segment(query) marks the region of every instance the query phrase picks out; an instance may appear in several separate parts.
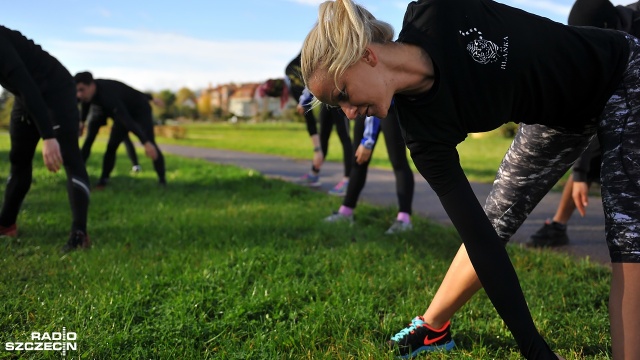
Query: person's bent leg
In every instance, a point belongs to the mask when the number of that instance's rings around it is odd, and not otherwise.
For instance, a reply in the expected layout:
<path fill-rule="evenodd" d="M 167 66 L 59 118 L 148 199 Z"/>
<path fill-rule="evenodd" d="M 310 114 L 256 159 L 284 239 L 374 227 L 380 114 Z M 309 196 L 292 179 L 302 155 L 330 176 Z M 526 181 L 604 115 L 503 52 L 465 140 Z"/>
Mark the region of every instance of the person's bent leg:
<path fill-rule="evenodd" d="M 336 125 L 336 129 L 341 143 L 343 148 L 344 178 L 348 179 L 350 175 L 352 164 L 353 166 L 353 159 L 355 152 L 355 150 L 351 143 L 350 128 L 349 120 L 344 114 L 341 109 L 334 108 L 336 109 L 332 109 L 333 117 Z"/>
<path fill-rule="evenodd" d="M 572 197 L 573 181 L 573 175 L 570 175 L 564 187 L 558 207 L 556 212 L 553 217 L 553 221 L 561 224 L 566 225 L 576 208 Z"/>
<path fill-rule="evenodd" d="M 588 127 L 583 131 L 573 132 L 557 130 L 538 125 L 525 125 L 520 127 L 514 140 L 500 166 L 492 189 L 485 204 L 485 211 L 498 235 L 506 242 L 517 230 L 537 204 L 566 172 L 588 144 L 596 128 Z M 447 322 L 480 288 L 479 281 L 463 245 L 452 262 L 452 264 L 432 301 L 424 315 L 426 322 L 435 326 Z"/>
<path fill-rule="evenodd" d="M 33 123 L 28 120 L 26 110 L 20 100 L 16 98 L 11 114 L 10 125 L 10 135 L 11 143 L 10 158 L 11 168 L 6 187 L 2 209 L 0 212 L 0 226 L 4 227 L 8 227 L 16 223 L 19 211 L 23 201 L 30 188 L 32 180 L 32 164 L 37 144 L 40 140 L 40 136 L 37 129 Z"/>
<path fill-rule="evenodd" d="M 155 146 L 157 154 L 157 158 L 153 161 L 153 165 L 158 177 L 160 184 L 164 185 L 166 184 L 165 171 L 165 164 L 163 155 L 160 149 L 155 142 L 154 127 L 153 119 L 151 113 L 151 109 L 149 108 L 148 112 L 146 112 L 145 118 L 141 119 L 141 125 L 147 139 Z"/>
<path fill-rule="evenodd" d="M 86 233 L 87 227 L 87 217 L 90 198 L 89 182 L 89 178 L 83 161 L 73 133 L 68 131 L 65 133 L 61 133 L 56 136 L 60 145 L 60 148 L 67 177 L 67 190 L 73 218 L 72 231 L 81 231 Z"/>
<path fill-rule="evenodd" d="M 602 166 L 601 170 L 602 196 L 605 217 L 606 237 L 612 262 L 612 277 L 609 308 L 613 359 L 618 360 L 636 359 L 640 353 L 640 280 L 640 213 L 638 202 L 640 195 L 640 110 L 640 66 L 640 40 L 627 35 L 630 45 L 630 60 L 620 86 L 609 100 L 600 118 L 598 135 L 602 149 Z"/>
<path fill-rule="evenodd" d="M 333 129 L 334 122 L 331 108 L 324 104 L 323 103 L 320 107 L 319 119 L 320 125 L 319 133 L 321 149 L 325 159 L 328 155 L 329 145 L 329 140 L 331 133 Z"/>
<path fill-rule="evenodd" d="M 388 154 L 394 173 L 396 181 L 396 192 L 398 200 L 399 209 L 399 213 L 412 214 L 412 204 L 415 186 L 414 177 L 407 158 L 407 151 L 397 118 L 395 108 L 391 108 L 387 117 L 381 120 L 381 130 L 384 135 L 385 142 Z"/>
<path fill-rule="evenodd" d="M 81 151 L 83 162 L 87 161 L 90 155 L 92 147 L 101 126 L 100 122 L 94 119 L 90 119 L 87 123 L 87 128 L 86 132 L 85 139 L 82 146 Z"/>
<path fill-rule="evenodd" d="M 131 161 L 131 162 L 134 167 L 139 166 L 139 163 L 135 147 L 128 134 L 123 138 L 123 142 L 125 146 L 128 156 Z"/>
<path fill-rule="evenodd" d="M 631 360 L 636 358 L 640 352 L 640 343 L 638 339 L 640 335 L 640 280 L 640 263 L 614 263 L 612 266 L 612 275 L 611 290 L 609 300 L 609 313 L 611 325 L 611 332 L 613 359 L 618 360 L 618 359 Z"/>
<path fill-rule="evenodd" d="M 356 208 L 359 197 L 365 185 L 367 176 L 369 163 L 371 158 L 359 165 L 352 153 L 349 159 L 351 162 L 351 167 L 349 179 L 345 197 L 341 206 L 349 208 L 352 212 Z M 365 121 L 363 117 L 354 120 L 354 129 L 353 148 L 357 148 L 362 140 L 365 127 Z M 339 129 L 341 125 L 337 124 Z"/>
<path fill-rule="evenodd" d="M 102 172 L 97 186 L 105 186 L 115 166 L 117 150 L 120 144 L 123 140 L 125 136 L 127 136 L 128 132 L 124 125 L 114 121 L 111 131 L 106 150 L 103 159 Z"/>
<path fill-rule="evenodd" d="M 77 131 L 79 123 L 79 115 L 76 103 L 76 89 L 70 78 L 66 76 L 61 76 L 57 81 L 53 81 L 58 87 L 56 91 L 56 99 L 51 99 L 48 103 L 54 126 L 55 135 L 59 145 L 67 180 L 67 192 L 72 214 L 72 221 L 70 239 L 62 250 L 69 251 L 80 247 L 85 248 L 90 246 L 89 238 L 87 234 L 87 221 L 90 198 L 89 179 L 78 143 L 78 136 Z M 106 117 L 98 111 L 93 119 L 101 123 L 106 122 Z M 101 110 L 96 106 L 93 110 Z"/>

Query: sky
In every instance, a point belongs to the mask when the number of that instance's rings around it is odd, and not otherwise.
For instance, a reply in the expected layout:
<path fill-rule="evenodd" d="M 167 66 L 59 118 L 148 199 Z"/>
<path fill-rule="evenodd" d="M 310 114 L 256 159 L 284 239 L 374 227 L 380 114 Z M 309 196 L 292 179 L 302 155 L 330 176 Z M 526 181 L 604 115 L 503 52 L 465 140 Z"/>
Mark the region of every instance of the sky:
<path fill-rule="evenodd" d="M 317 9 L 322 0 L 182 0 L 178 1 L 154 0 L 23 0 L 19 1 L 4 1 L 0 6 L 0 24 L 23 33 L 61 61 L 72 74 L 82 71 L 91 71 L 96 78 L 117 79 L 143 91 L 176 90 L 184 86 L 197 91 L 210 85 L 214 86 L 226 83 L 261 82 L 267 79 L 284 77 L 284 67 L 299 51 L 306 35 L 317 19 Z M 503 3 L 564 23 L 574 0 L 498 0 Z M 408 1 L 390 0 L 355 0 L 378 18 L 391 24 L 398 34 Z M 631 1 L 611 0 L 615 4 L 625 4 Z"/>

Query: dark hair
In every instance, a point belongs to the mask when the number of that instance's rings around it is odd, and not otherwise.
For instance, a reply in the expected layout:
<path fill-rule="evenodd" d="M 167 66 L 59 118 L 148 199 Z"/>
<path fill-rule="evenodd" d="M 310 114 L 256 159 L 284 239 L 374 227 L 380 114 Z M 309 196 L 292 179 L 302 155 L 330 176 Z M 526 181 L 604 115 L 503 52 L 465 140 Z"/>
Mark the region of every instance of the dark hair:
<path fill-rule="evenodd" d="M 81 72 L 77 73 L 74 77 L 76 84 L 81 83 L 86 85 L 90 85 L 94 80 L 92 75 L 90 72 L 84 71 L 86 72 Z"/>

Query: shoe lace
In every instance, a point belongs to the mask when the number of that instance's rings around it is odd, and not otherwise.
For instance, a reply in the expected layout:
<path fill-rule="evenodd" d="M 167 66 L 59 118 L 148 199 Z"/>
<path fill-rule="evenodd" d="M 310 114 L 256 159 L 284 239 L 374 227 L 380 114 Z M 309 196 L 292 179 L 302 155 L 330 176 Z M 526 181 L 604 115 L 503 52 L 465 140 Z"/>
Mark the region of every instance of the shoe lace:
<path fill-rule="evenodd" d="M 405 337 L 411 333 L 412 333 L 418 328 L 424 326 L 424 322 L 419 318 L 416 318 L 412 320 L 412 321 L 407 327 L 403 329 L 391 338 L 392 341 L 398 342 Z"/>

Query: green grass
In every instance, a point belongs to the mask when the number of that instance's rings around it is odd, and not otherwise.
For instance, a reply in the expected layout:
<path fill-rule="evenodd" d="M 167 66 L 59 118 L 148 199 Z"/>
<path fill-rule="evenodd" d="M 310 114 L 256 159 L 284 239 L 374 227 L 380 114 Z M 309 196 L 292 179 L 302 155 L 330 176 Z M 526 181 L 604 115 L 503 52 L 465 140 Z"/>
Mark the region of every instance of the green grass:
<path fill-rule="evenodd" d="M 356 226 L 327 227 L 319 220 L 341 200 L 281 181 L 269 180 L 252 171 L 167 155 L 168 189 L 159 188 L 149 160 L 141 156 L 144 173 L 129 175 L 129 162 L 122 150 L 109 188 L 92 193 L 89 223 L 93 249 L 62 255 L 58 252 L 68 234 L 70 219 L 63 174 L 48 174 L 36 154 L 33 186 L 24 203 L 19 218 L 19 238 L 0 238 L 2 269 L 0 273 L 0 343 L 28 341 L 32 332 L 74 331 L 78 334 L 78 351 L 71 351 L 67 358 L 96 359 L 392 359 L 393 355 L 384 348 L 384 342 L 427 306 L 460 243 L 455 231 L 420 218 L 414 219 L 416 231 L 396 238 L 382 234 L 395 215 L 393 209 L 360 205 Z M 607 305 L 610 269 L 553 252 L 507 247 L 518 272 L 535 321 L 550 345 L 568 359 L 610 359 Z M 454 317 L 452 330 L 458 347 L 446 355 L 430 355 L 424 359 L 520 359 L 514 340 L 482 291 Z M 12 352 L 0 350 L 0 359 L 60 359 L 60 352 Z M 103 143 L 96 143 L 87 169 L 94 182 L 100 171 Z M 8 142 L 5 135 L 0 137 L 0 181 L 8 175 Z"/>
<path fill-rule="evenodd" d="M 310 140 L 304 124 L 287 122 L 270 122 L 257 124 L 245 123 L 232 124 L 224 123 L 194 123 L 184 124 L 187 130 L 187 138 L 179 140 L 160 138 L 159 143 L 183 144 L 194 146 L 206 147 L 285 156 L 297 159 L 311 159 L 312 153 Z M 493 181 L 499 165 L 512 140 L 501 136 L 497 132 L 480 139 L 470 137 L 458 146 L 462 166 L 469 179 L 473 181 L 488 183 Z M 382 133 L 369 166 L 391 169 Z M 342 162 L 342 148 L 337 134 L 332 134 L 329 145 L 328 161 Z M 410 162 L 414 170 L 413 162 Z"/>

